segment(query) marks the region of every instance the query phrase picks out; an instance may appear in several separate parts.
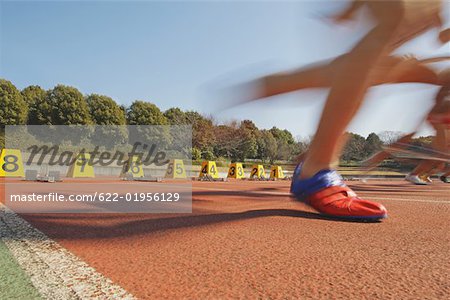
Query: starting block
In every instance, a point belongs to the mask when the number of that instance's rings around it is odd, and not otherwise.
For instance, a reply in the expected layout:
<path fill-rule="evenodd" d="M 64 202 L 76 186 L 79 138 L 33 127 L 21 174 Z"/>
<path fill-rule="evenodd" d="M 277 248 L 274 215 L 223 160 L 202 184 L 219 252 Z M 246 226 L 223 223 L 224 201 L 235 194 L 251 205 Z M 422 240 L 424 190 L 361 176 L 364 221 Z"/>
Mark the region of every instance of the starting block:
<path fill-rule="evenodd" d="M 252 170 L 250 174 L 250 179 L 263 180 L 267 180 L 266 175 L 265 177 L 265 173 L 264 166 L 262 165 L 253 165 L 252 168 Z"/>
<path fill-rule="evenodd" d="M 285 177 L 285 176 L 281 167 L 279 166 L 274 165 L 271 169 L 270 178 L 275 179 L 284 179 Z"/>
<path fill-rule="evenodd" d="M 133 174 L 131 173 L 126 173 L 124 178 L 123 179 L 123 180 L 128 181 L 133 181 L 150 182 L 162 182 L 162 178 L 160 177 L 147 176 L 137 177 L 133 176 Z"/>
<path fill-rule="evenodd" d="M 204 161 L 202 164 L 200 173 L 198 179 L 200 181 L 226 181 L 226 178 L 219 178 L 219 173 L 215 161 Z"/>
<path fill-rule="evenodd" d="M 2 149 L 0 156 L 0 177 L 24 177 L 24 170 L 21 151 L 17 149 Z"/>
<path fill-rule="evenodd" d="M 214 179 L 219 178 L 216 163 L 215 161 L 205 161 L 202 163 L 201 170 L 199 175 L 199 179 L 208 175 L 212 178 Z"/>
<path fill-rule="evenodd" d="M 229 178 L 233 178 L 240 179 L 245 177 L 244 169 L 243 168 L 242 163 L 232 163 L 230 166 L 227 177 Z"/>
<path fill-rule="evenodd" d="M 62 180 L 60 176 L 60 172 L 58 171 L 49 171 L 47 175 L 43 176 L 38 176 L 37 179 L 38 182 L 47 182 L 52 183 L 57 182 L 61 182 Z"/>
<path fill-rule="evenodd" d="M 174 159 L 169 162 L 166 172 L 165 177 L 165 178 L 176 179 L 185 179 L 186 177 L 186 173 L 183 160 L 179 159 Z"/>
<path fill-rule="evenodd" d="M 49 177 L 53 177 L 55 181 L 62 181 L 61 177 L 60 176 L 60 172 L 58 171 L 49 171 L 48 175 Z"/>
<path fill-rule="evenodd" d="M 48 183 L 61 182 L 62 180 L 59 171 L 51 171 L 46 175 L 39 175 L 37 170 L 27 170 L 25 173 L 25 181 L 50 182 Z"/>
<path fill-rule="evenodd" d="M 225 182 L 228 180 L 225 178 L 215 178 L 208 174 L 198 178 L 198 181 L 213 181 L 217 182 L 217 181 L 221 182 Z"/>
<path fill-rule="evenodd" d="M 89 165 L 90 158 L 90 154 L 88 153 L 80 153 L 75 156 L 75 160 L 74 162 L 69 168 L 67 175 L 67 177 L 72 178 L 78 178 L 82 177 L 87 178 L 93 178 L 95 177 L 94 173 L 94 169 L 92 165 L 90 163 Z"/>
<path fill-rule="evenodd" d="M 36 170 L 26 170 L 25 175 L 25 179 L 23 180 L 28 181 L 36 181 L 38 177 L 38 171 Z"/>

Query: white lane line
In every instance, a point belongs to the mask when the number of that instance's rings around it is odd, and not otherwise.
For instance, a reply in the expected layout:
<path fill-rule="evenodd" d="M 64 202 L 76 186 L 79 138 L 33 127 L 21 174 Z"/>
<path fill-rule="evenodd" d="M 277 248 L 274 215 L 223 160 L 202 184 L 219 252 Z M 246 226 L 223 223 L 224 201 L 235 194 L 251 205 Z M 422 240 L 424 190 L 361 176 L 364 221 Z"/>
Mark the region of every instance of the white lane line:
<path fill-rule="evenodd" d="M 0 237 L 6 245 L 21 267 L 30 278 L 31 281 L 42 296 L 47 299 L 136 299 L 133 295 L 123 289 L 101 274 L 40 231 L 36 229 L 23 219 L 0 203 Z"/>

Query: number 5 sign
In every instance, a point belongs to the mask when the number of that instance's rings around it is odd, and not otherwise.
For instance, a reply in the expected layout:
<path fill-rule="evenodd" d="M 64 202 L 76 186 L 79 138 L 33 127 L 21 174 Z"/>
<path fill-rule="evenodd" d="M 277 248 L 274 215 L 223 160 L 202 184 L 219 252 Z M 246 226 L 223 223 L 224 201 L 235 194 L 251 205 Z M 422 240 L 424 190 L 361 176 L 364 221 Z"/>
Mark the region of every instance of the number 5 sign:
<path fill-rule="evenodd" d="M 173 159 L 169 164 L 167 168 L 165 178 L 182 179 L 186 178 L 186 174 L 184 166 L 183 160 L 179 159 Z"/>
<path fill-rule="evenodd" d="M 24 177 L 24 171 L 22 159 L 21 151 L 16 149 L 2 149 L 0 156 L 0 177 Z"/>

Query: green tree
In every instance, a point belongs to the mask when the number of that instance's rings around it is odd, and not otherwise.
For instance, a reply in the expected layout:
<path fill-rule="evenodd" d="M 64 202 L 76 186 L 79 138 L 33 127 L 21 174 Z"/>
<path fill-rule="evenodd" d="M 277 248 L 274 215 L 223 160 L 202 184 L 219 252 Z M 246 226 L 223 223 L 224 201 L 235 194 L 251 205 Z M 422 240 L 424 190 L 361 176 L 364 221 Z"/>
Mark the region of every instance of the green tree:
<path fill-rule="evenodd" d="M 185 114 L 187 120 L 187 124 L 190 124 L 192 127 L 192 146 L 197 148 L 201 150 L 201 151 L 205 151 L 212 148 L 216 144 L 214 131 L 215 129 L 213 122 L 211 118 L 206 118 L 197 112 L 193 111 L 187 111 Z"/>
<path fill-rule="evenodd" d="M 144 143 L 150 145 L 156 144 L 159 148 L 168 150 L 173 148 L 172 144 L 173 140 L 169 127 L 153 126 L 138 126 L 130 129 L 129 136 L 129 142 L 133 145 L 137 142 Z M 129 125 L 168 125 L 168 121 L 161 111 L 155 104 L 138 100 L 133 102 L 127 111 L 127 120 Z"/>
<path fill-rule="evenodd" d="M 127 120 L 129 125 L 167 125 L 168 123 L 167 119 L 161 111 L 155 104 L 138 100 L 134 101 L 127 111 Z"/>
<path fill-rule="evenodd" d="M 30 108 L 37 100 L 40 100 L 46 97 L 46 91 L 39 86 L 37 85 L 32 85 L 27 87 L 21 91 L 22 96 Z"/>
<path fill-rule="evenodd" d="M 256 156 L 257 145 L 256 140 L 251 131 L 236 122 L 233 122 L 226 125 L 214 126 L 215 141 L 214 152 L 216 156 L 229 158 L 233 161 L 243 161 L 247 158 Z"/>
<path fill-rule="evenodd" d="M 86 100 L 92 120 L 96 125 L 126 125 L 126 118 L 124 112 L 118 104 L 111 98 L 107 96 L 100 95 L 94 94 L 90 94 L 86 99 Z"/>
<path fill-rule="evenodd" d="M 192 148 L 192 127 L 190 128 L 186 125 L 190 125 L 188 121 L 185 113 L 181 109 L 177 107 L 173 107 L 165 111 L 164 115 L 171 126 L 171 134 L 173 138 L 172 148 L 177 150 L 178 155 L 179 154 L 186 158 L 193 157 L 191 158 L 195 160 L 201 158 L 201 150 L 197 147 Z"/>
<path fill-rule="evenodd" d="M 261 141 L 258 142 L 258 155 L 264 162 L 267 158 L 272 163 L 276 160 L 277 154 L 277 148 L 278 150 L 277 142 L 275 138 L 271 132 L 267 130 L 262 130 L 261 133 Z"/>
<path fill-rule="evenodd" d="M 295 144 L 295 140 L 292 135 L 288 130 L 282 130 L 276 127 L 272 127 L 269 131 L 271 132 L 273 136 L 277 141 L 281 141 L 285 144 L 286 144 L 290 145 Z"/>
<path fill-rule="evenodd" d="M 46 92 L 44 97 L 36 97 L 30 107 L 28 118 L 28 124 L 33 125 L 50 125 L 54 123 L 53 116 L 53 105 L 50 98 L 46 95 L 50 92 Z"/>
<path fill-rule="evenodd" d="M 364 146 L 364 153 L 365 157 L 367 157 L 375 153 L 376 152 L 381 150 L 383 143 L 377 134 L 373 133 L 371 133 L 366 139 Z"/>
<path fill-rule="evenodd" d="M 227 125 L 219 125 L 214 127 L 214 139 L 216 142 L 214 145 L 214 151 L 215 156 L 220 157 L 220 156 L 235 159 L 237 146 L 236 133 L 236 129 L 231 126 Z"/>
<path fill-rule="evenodd" d="M 200 149 L 194 147 L 193 149 L 192 147 L 192 160 L 200 160 L 201 158 L 202 153 Z"/>
<path fill-rule="evenodd" d="M 21 125 L 25 124 L 27 117 L 28 107 L 20 92 L 11 82 L 4 79 L 0 79 L 0 125 L 2 128 L 6 125 Z"/>
<path fill-rule="evenodd" d="M 341 159 L 345 161 L 360 161 L 365 158 L 364 145 L 365 147 L 365 138 L 360 135 L 352 133 L 346 133 L 348 136 L 347 144 L 345 145 L 344 150 L 342 154 Z"/>
<path fill-rule="evenodd" d="M 259 133 L 260 132 L 256 125 L 255 125 L 253 121 L 249 120 L 245 120 L 241 121 L 240 127 L 242 130 L 246 130 L 250 132 L 252 135 L 257 136 Z"/>
<path fill-rule="evenodd" d="M 269 130 L 272 134 L 276 141 L 277 147 L 276 155 L 270 160 L 291 160 L 294 155 L 298 152 L 296 144 L 294 139 L 291 133 L 287 129 L 283 130 L 276 128 L 278 127 L 274 127 Z"/>
<path fill-rule="evenodd" d="M 127 114 L 127 110 L 128 110 L 126 106 L 124 105 L 120 105 L 119 107 L 124 115 L 126 116 Z"/>
<path fill-rule="evenodd" d="M 29 115 L 29 124 L 36 125 L 71 125 L 64 130 L 64 136 L 57 137 L 54 135 L 62 132 L 55 127 L 49 126 L 45 132 L 37 128 L 29 128 L 29 131 L 38 133 L 39 137 L 46 140 L 53 141 L 57 138 L 58 139 L 74 143 L 79 144 L 83 138 L 87 138 L 92 133 L 91 128 L 83 126 L 75 126 L 78 125 L 92 125 L 91 116 L 85 99 L 78 89 L 70 86 L 62 85 L 58 85 L 46 92 L 45 98 L 36 98 Z"/>
<path fill-rule="evenodd" d="M 188 121 L 186 115 L 180 108 L 176 107 L 168 109 L 164 113 L 164 115 L 168 121 L 169 124 L 172 125 L 184 125 L 188 124 Z"/>
<path fill-rule="evenodd" d="M 112 98 L 103 95 L 91 94 L 86 99 L 91 117 L 95 125 L 106 125 L 104 126 L 96 126 L 94 133 L 91 139 L 97 146 L 104 146 L 108 149 L 112 149 L 115 147 L 120 147 L 127 138 L 128 133 L 126 129 L 123 125 L 126 125 L 126 119 L 124 111 Z"/>
<path fill-rule="evenodd" d="M 92 124 L 92 122 L 87 103 L 83 96 L 76 88 L 62 85 L 58 85 L 47 93 L 47 101 L 52 107 L 52 125 L 87 125 Z"/>
<path fill-rule="evenodd" d="M 27 104 L 29 108 L 28 114 L 27 119 L 28 117 L 28 124 L 33 124 L 33 120 L 36 118 L 38 113 L 36 111 L 43 102 L 44 104 L 46 96 L 46 91 L 39 86 L 35 85 L 31 85 L 22 90 L 21 94 Z M 46 115 L 51 117 L 51 110 L 49 110 Z"/>
<path fill-rule="evenodd" d="M 260 132 L 256 126 L 251 120 L 245 120 L 241 122 L 239 129 L 239 134 L 241 141 L 239 147 L 239 151 L 238 155 L 239 160 L 243 161 L 247 158 L 256 158 L 258 152 L 258 146 L 257 139 L 260 138 Z"/>
<path fill-rule="evenodd" d="M 266 145 L 267 147 L 266 141 L 263 136 L 263 131 L 258 129 L 255 124 L 254 125 L 252 121 L 244 120 L 243 122 L 243 126 L 251 131 L 255 139 L 256 143 L 256 152 L 254 158 L 263 160 L 263 162 L 266 158 L 265 155 Z"/>
<path fill-rule="evenodd" d="M 239 135 L 240 137 L 240 143 L 238 147 L 237 148 L 238 152 L 236 156 L 240 161 L 244 161 L 247 158 L 255 158 L 257 154 L 257 149 L 258 145 L 256 141 L 256 139 L 252 134 L 247 131 L 241 131 Z"/>
<path fill-rule="evenodd" d="M 86 100 L 82 94 L 76 88 L 63 85 L 58 85 L 46 92 L 46 97 L 34 97 L 34 102 L 31 107 L 28 122 L 28 124 L 35 125 L 71 125 L 71 127 L 66 129 L 64 136 L 55 136 L 55 134 L 60 133 L 55 127 L 49 126 L 45 132 L 37 128 L 29 128 L 29 131 L 37 133 L 41 139 L 51 141 L 60 140 L 74 142 L 77 144 L 84 138 L 88 138 L 91 133 L 91 128 L 76 126 L 74 125 L 91 125 L 92 122 Z"/>
<path fill-rule="evenodd" d="M 208 149 L 203 151 L 202 152 L 201 157 L 206 160 L 214 160 L 216 157 L 212 151 Z"/>

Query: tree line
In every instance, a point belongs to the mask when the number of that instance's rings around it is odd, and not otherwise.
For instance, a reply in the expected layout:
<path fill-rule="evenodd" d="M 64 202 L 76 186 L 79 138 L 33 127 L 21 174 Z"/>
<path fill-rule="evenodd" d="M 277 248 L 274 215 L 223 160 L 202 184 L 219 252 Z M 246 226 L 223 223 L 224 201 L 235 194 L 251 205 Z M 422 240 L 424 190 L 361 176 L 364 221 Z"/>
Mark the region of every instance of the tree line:
<path fill-rule="evenodd" d="M 162 111 L 155 104 L 145 101 L 137 100 L 127 107 L 116 103 L 111 97 L 96 94 L 84 95 L 76 88 L 63 85 L 58 85 L 47 91 L 36 85 L 29 86 L 20 91 L 8 80 L 0 79 L 0 121 L 2 133 L 0 137 L 0 147 L 4 147 L 4 125 L 192 125 L 192 160 L 204 159 L 208 160 L 221 159 L 236 161 L 241 161 L 253 159 L 265 162 L 284 161 L 291 161 L 307 149 L 310 139 L 295 139 L 291 132 L 275 127 L 268 129 L 259 129 L 251 120 L 235 121 L 225 124 L 217 124 L 213 118 L 205 116 L 195 111 L 184 111 L 177 107 Z M 383 142 L 377 134 L 372 133 L 366 138 L 354 133 L 348 133 L 349 139 L 342 156 L 342 160 L 349 161 L 360 161 L 382 148 Z"/>

